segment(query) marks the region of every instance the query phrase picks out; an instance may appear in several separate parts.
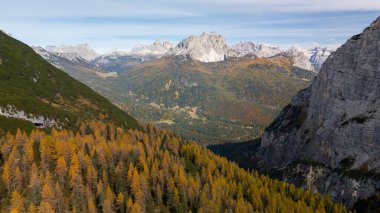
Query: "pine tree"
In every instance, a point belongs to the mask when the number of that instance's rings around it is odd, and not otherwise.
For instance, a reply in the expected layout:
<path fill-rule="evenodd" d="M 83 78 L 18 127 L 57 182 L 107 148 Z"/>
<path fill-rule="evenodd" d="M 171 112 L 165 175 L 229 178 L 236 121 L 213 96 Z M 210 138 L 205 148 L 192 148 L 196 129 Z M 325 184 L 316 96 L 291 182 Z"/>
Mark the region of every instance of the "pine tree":
<path fill-rule="evenodd" d="M 67 169 L 67 165 L 65 160 L 61 155 L 57 160 L 56 169 L 56 173 L 62 186 L 63 186 L 65 180 Z"/>
<path fill-rule="evenodd" d="M 3 167 L 3 172 L 2 176 L 4 184 L 5 184 L 8 191 L 9 192 L 11 192 L 11 175 L 10 166 L 8 162 L 5 162 L 4 166 Z"/>
<path fill-rule="evenodd" d="M 0 195 L 3 199 L 0 208 L 0 212 L 25 212 L 28 205 L 28 212 L 99 212 L 192 212 L 310 212 L 347 212 L 343 205 L 333 203 L 329 197 L 303 190 L 281 181 L 271 179 L 256 172 L 245 171 L 224 158 L 218 157 L 197 144 L 184 141 L 168 131 L 161 131 L 148 125 L 145 132 L 130 129 L 126 132 L 119 128 L 95 120 L 82 126 L 86 134 L 78 134 L 65 130 L 52 130 L 50 136 L 41 131 L 34 131 L 28 136 L 20 131 L 13 137 L 10 133 L 0 141 L 1 161 L 0 170 L 1 174 Z"/>
<path fill-rule="evenodd" d="M 40 203 L 41 193 L 40 195 L 41 189 L 41 182 L 38 170 L 36 163 L 33 163 L 32 166 L 31 173 L 30 171 L 29 186 L 29 191 L 28 189 L 29 194 L 28 196 L 31 201 L 34 205 L 38 205 L 39 201 Z"/>
<path fill-rule="evenodd" d="M 28 211 L 26 212 L 31 213 L 37 213 L 38 211 L 37 207 L 32 203 L 31 202 L 28 208 Z"/>
<path fill-rule="evenodd" d="M 108 185 L 105 192 L 103 204 L 103 212 L 113 212 L 114 195 L 109 185 Z"/>
<path fill-rule="evenodd" d="M 16 191 L 14 191 L 13 193 L 12 191 L 11 205 L 11 209 L 14 211 L 21 212 L 19 213 L 24 212 L 25 212 L 24 203 L 24 199 L 20 193 Z"/>
<path fill-rule="evenodd" d="M 54 210 L 48 202 L 42 201 L 38 208 L 38 213 L 54 213 Z"/>
<path fill-rule="evenodd" d="M 97 213 L 97 210 L 94 203 L 93 199 L 89 199 L 87 204 L 87 208 L 89 213 Z"/>
<path fill-rule="evenodd" d="M 46 202 L 50 204 L 50 206 L 54 209 L 56 205 L 56 197 L 55 193 L 50 185 L 45 183 L 42 188 L 42 202 Z"/>
<path fill-rule="evenodd" d="M 131 213 L 143 213 L 143 210 L 141 206 L 140 206 L 137 202 L 133 204 L 131 211 Z"/>
<path fill-rule="evenodd" d="M 118 195 L 116 200 L 117 208 L 120 212 L 123 212 L 125 208 L 124 201 L 125 198 L 122 192 L 121 191 Z"/>
<path fill-rule="evenodd" d="M 56 201 L 56 210 L 58 213 L 62 213 L 65 212 L 65 204 L 64 195 L 61 188 L 59 183 L 56 183 L 55 187 L 56 199 L 55 197 Z"/>

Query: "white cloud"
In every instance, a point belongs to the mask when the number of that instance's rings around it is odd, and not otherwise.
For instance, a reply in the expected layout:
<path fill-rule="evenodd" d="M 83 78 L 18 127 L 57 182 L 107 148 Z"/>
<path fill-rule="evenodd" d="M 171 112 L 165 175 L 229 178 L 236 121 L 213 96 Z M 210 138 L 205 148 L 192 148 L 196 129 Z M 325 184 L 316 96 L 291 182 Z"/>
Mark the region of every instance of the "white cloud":
<path fill-rule="evenodd" d="M 208 0 L 204 1 L 200 0 L 194 0 L 199 3 L 203 3 L 228 6 L 227 5 L 239 8 L 241 6 L 245 6 L 240 8 L 243 11 L 271 11 L 294 12 L 309 12 L 342 11 L 347 11 L 380 10 L 380 1 L 376 0 L 317 0 L 313 1 L 301 0 Z M 252 6 L 251 8 L 248 6 Z"/>
<path fill-rule="evenodd" d="M 128 49 L 132 47 L 133 43 L 153 41 L 154 39 L 171 40 L 175 42 L 186 36 L 193 34 L 198 34 L 204 31 L 215 31 L 224 35 L 229 43 L 239 40 L 249 40 L 280 45 L 286 45 L 293 43 L 311 44 L 313 42 L 317 42 L 331 45 L 340 43 L 352 35 L 360 32 L 369 22 L 380 8 L 380 0 L 318 0 L 314 1 L 296 0 L 162 0 L 69 0 L 63 1 L 41 0 L 0 0 L 0 28 L 12 33 L 15 37 L 32 45 L 90 43 L 99 49 L 112 48 Z M 330 13 L 329 17 L 324 17 L 323 13 Z M 340 14 L 335 17 L 330 15 L 335 13 Z M 373 11 L 368 14 L 362 11 Z"/>

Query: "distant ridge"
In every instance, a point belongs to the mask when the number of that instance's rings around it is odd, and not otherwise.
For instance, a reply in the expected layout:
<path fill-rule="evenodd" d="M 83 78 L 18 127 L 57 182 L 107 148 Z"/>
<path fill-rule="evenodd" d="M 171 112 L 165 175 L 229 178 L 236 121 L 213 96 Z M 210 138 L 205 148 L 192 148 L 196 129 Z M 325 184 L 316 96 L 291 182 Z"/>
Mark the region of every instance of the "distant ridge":
<path fill-rule="evenodd" d="M 139 128 L 137 121 L 126 113 L 112 104 L 105 98 L 96 93 L 91 89 L 50 64 L 44 60 L 29 47 L 4 33 L 0 31 L 0 94 L 0 134 L 4 134 L 8 131 L 14 131 L 18 128 L 29 130 L 36 128 L 67 128 L 75 130 L 81 121 L 91 118 L 97 117 L 99 113 L 106 115 L 107 120 L 111 121 L 118 125 L 131 128 Z"/>
<path fill-rule="evenodd" d="M 241 42 L 228 46 L 223 36 L 214 32 L 205 32 L 200 35 L 193 35 L 184 39 L 175 45 L 168 41 L 156 41 L 148 45 L 137 45 L 129 51 L 120 51 L 115 49 L 99 55 L 87 44 L 52 46 L 48 46 L 44 48 L 40 47 L 34 47 L 37 53 L 41 54 L 45 59 L 49 60 L 47 55 L 42 54 L 41 48 L 52 54 L 62 57 L 74 62 L 80 62 L 84 61 L 98 67 L 114 67 L 109 63 L 114 63 L 118 64 L 123 68 L 127 67 L 122 63 L 130 63 L 130 58 L 140 59 L 141 62 L 166 56 L 182 55 L 185 56 L 187 55 L 196 60 L 206 63 L 217 62 L 221 62 L 229 58 L 238 58 L 250 56 L 267 58 L 272 57 L 286 57 L 292 59 L 293 65 L 300 68 L 318 72 L 326 58 L 333 52 L 325 47 L 317 47 L 306 50 L 296 45 L 287 50 L 283 50 L 275 46 L 250 42 Z M 113 69 L 110 71 L 116 71 L 122 69 Z"/>

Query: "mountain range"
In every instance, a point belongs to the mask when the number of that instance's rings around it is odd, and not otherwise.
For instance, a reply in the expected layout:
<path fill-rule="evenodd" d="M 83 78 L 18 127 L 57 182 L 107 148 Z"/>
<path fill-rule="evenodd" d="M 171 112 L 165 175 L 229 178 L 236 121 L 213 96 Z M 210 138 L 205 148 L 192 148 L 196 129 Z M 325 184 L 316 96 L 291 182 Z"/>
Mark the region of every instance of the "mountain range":
<path fill-rule="evenodd" d="M 162 127 L 175 131 L 187 138 L 193 139 L 205 144 L 232 141 L 243 141 L 259 137 L 265 128 L 275 117 L 297 91 L 306 87 L 316 74 L 314 70 L 305 70 L 293 65 L 295 61 L 300 64 L 306 60 L 310 64 L 305 51 L 301 54 L 291 55 L 281 55 L 281 51 L 277 48 L 264 45 L 246 44 L 240 43 L 240 53 L 227 46 L 222 36 L 215 33 L 204 33 L 199 36 L 190 36 L 171 48 L 170 43 L 157 41 L 152 45 L 135 47 L 130 53 L 115 51 L 101 55 L 90 61 L 81 57 L 73 59 L 61 54 L 47 51 L 43 48 L 35 47 L 35 51 L 52 64 L 65 71 L 78 80 L 86 84 L 143 122 L 150 122 Z M 265 53 L 267 57 L 261 57 L 255 56 Z M 297 51 L 301 48 L 292 48 Z"/>
<path fill-rule="evenodd" d="M 380 89 L 380 16 L 360 34 L 352 36 L 347 42 L 330 55 L 325 48 L 312 49 L 314 56 L 307 59 L 308 52 L 295 46 L 286 51 L 274 53 L 277 48 L 250 44 L 239 46 L 254 51 L 265 51 L 268 57 L 247 53 L 240 54 L 226 46 L 222 37 L 214 33 L 191 37 L 159 54 L 145 54 L 157 47 L 165 49 L 171 46 L 160 42 L 148 47 L 138 47 L 134 55 L 117 52 L 99 56 L 86 45 L 42 48 L 32 48 L 0 31 L 0 136 L 1 212 L 23 212 L 86 211 L 169 212 L 209 211 L 214 212 L 283 212 L 348 212 L 340 202 L 358 212 L 378 212 L 380 200 L 379 192 L 380 180 Z M 237 133 L 241 137 L 243 127 L 263 137 L 254 141 L 208 146 L 213 151 L 236 161 L 239 165 L 256 170 L 247 171 L 187 139 L 198 134 L 207 142 L 212 143 Z M 161 130 L 151 124 L 140 124 L 125 111 L 153 117 L 156 124 L 179 124 L 181 137 L 171 131 Z M 313 63 L 323 61 L 327 57 L 318 74 L 312 69 L 299 68 L 309 65 L 302 57 Z M 108 96 L 116 106 L 90 88 Z M 114 60 L 116 66 L 108 64 L 106 60 Z M 104 66 L 97 65 L 93 61 L 102 61 Z M 118 64 L 125 67 L 117 72 Z M 288 183 L 269 178 L 279 178 Z"/>
<path fill-rule="evenodd" d="M 141 125 L 132 117 L 89 88 L 47 62 L 26 45 L 0 32 L 0 201 L 0 212 L 139 212 L 244 212 L 281 211 L 285 208 L 295 212 L 348 212 L 342 204 L 335 203 L 327 196 L 298 188 L 291 184 L 271 179 L 266 176 L 239 168 L 236 164 L 214 154 L 199 144 L 186 140 L 167 130 L 162 130 L 151 124 Z M 66 60 L 74 64 L 85 62 Z M 170 82 L 165 88 L 171 89 Z"/>
<path fill-rule="evenodd" d="M 331 53 L 332 51 L 322 47 L 317 47 L 307 50 L 297 46 L 292 46 L 286 51 L 274 46 L 262 44 L 258 44 L 251 42 L 242 42 L 229 46 L 227 45 L 223 36 L 214 32 L 209 33 L 203 33 L 200 35 L 193 35 L 184 39 L 175 46 L 171 42 L 165 41 L 156 41 L 152 44 L 148 45 L 137 45 L 128 52 L 113 50 L 101 55 L 97 54 L 88 44 L 54 46 L 49 45 L 44 48 L 47 52 L 63 57 L 71 61 L 79 61 L 84 60 L 91 63 L 95 66 L 101 64 L 107 63 L 107 58 L 111 58 L 114 60 L 109 60 L 109 64 L 114 64 L 114 61 L 120 58 L 131 57 L 138 58 L 142 61 L 165 56 L 187 55 L 196 60 L 203 62 L 218 62 L 223 61 L 229 58 L 236 58 L 249 56 L 269 58 L 270 57 L 285 57 L 289 58 L 293 61 L 293 65 L 300 68 L 318 72 L 322 64 Z M 35 47 L 36 51 L 40 53 L 41 47 Z M 120 70 L 126 67 L 121 66 Z"/>

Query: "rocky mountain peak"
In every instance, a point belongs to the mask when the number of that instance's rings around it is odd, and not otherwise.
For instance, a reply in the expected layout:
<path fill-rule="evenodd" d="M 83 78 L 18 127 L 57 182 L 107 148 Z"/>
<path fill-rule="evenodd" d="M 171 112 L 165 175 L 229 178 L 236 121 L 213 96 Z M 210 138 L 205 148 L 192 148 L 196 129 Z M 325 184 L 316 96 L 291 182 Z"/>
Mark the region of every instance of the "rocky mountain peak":
<path fill-rule="evenodd" d="M 311 52 L 310 61 L 312 65 L 313 65 L 316 70 L 320 70 L 324 62 L 328 57 L 331 53 L 332 51 L 327 49 L 326 47 L 315 47 L 309 52 Z"/>
<path fill-rule="evenodd" d="M 125 56 L 129 54 L 128 52 L 122 50 L 116 49 L 118 48 L 114 48 L 110 50 L 101 55 L 100 57 L 114 57 Z"/>
<path fill-rule="evenodd" d="M 206 33 L 205 32 L 200 35 L 193 35 L 185 39 L 184 39 L 168 52 L 168 54 L 183 55 L 190 55 L 194 59 L 204 62 L 215 62 L 222 61 L 229 55 L 233 52 L 226 44 L 223 36 L 214 32 Z"/>
<path fill-rule="evenodd" d="M 137 45 L 128 53 L 132 55 L 145 56 L 149 55 L 154 56 L 160 56 L 164 55 L 167 51 L 173 47 L 173 45 L 172 43 L 168 41 L 163 41 L 157 40 L 151 44 L 147 45 L 139 44 L 141 45 Z"/>
<path fill-rule="evenodd" d="M 320 163 L 329 168 L 343 170 L 367 172 L 380 172 L 380 79 L 380 18 L 375 21 L 359 35 L 355 35 L 328 57 L 319 74 L 308 89 L 300 92 L 280 114 L 278 118 L 267 128 L 263 136 L 261 148 L 262 166 L 279 169 L 287 166 L 293 162 L 307 161 Z M 316 188 L 322 192 L 329 192 L 335 200 L 343 201 L 351 205 L 357 199 L 373 195 L 375 192 L 376 184 L 380 184 L 372 181 L 365 182 L 358 190 L 351 178 L 336 175 L 337 179 L 330 179 L 322 180 L 320 184 L 316 183 Z M 327 181 L 335 181 L 330 185 L 326 185 Z"/>
<path fill-rule="evenodd" d="M 275 56 L 280 57 L 285 57 L 289 58 L 293 60 L 293 65 L 300 68 L 308 70 L 315 71 L 315 69 L 313 65 L 310 61 L 310 55 L 308 51 L 297 45 L 292 45 L 287 51 L 279 53 L 279 54 Z"/>
<path fill-rule="evenodd" d="M 251 54 L 255 55 L 258 57 L 271 57 L 278 54 L 282 52 L 279 47 L 263 44 L 257 44 L 253 42 L 240 42 L 232 46 L 232 49 L 237 52 L 239 56 L 243 56 Z"/>
<path fill-rule="evenodd" d="M 87 61 L 90 61 L 94 59 L 98 56 L 97 52 L 88 44 L 79 44 L 75 45 L 64 45 L 56 46 L 50 45 L 45 47 L 44 49 L 49 52 L 56 53 L 63 57 L 64 57 L 72 61 L 78 59 L 76 58 L 81 58 Z"/>

